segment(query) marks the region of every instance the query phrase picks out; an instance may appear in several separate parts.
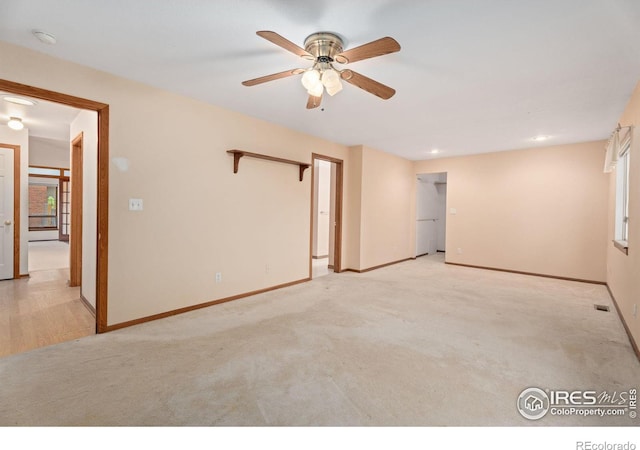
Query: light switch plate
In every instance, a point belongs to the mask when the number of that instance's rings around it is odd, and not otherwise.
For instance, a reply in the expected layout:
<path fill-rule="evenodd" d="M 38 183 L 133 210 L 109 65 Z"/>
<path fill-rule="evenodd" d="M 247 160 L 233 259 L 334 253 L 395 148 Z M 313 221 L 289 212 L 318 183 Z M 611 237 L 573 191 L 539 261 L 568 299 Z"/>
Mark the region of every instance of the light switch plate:
<path fill-rule="evenodd" d="M 143 200 L 141 199 L 130 198 L 129 201 L 129 210 L 132 211 L 142 211 L 143 209 Z"/>

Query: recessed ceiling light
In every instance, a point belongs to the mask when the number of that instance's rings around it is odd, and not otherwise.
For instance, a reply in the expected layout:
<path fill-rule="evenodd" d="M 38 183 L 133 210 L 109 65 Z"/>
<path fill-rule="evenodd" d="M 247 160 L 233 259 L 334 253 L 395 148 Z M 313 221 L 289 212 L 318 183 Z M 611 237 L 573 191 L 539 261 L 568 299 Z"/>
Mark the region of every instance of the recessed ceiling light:
<path fill-rule="evenodd" d="M 38 102 L 36 102 L 32 100 L 20 97 L 6 95 L 4 96 L 3 97 L 4 101 L 16 104 L 27 106 L 33 106 Z"/>
<path fill-rule="evenodd" d="M 433 149 L 429 152 L 432 154 L 436 154 L 440 153 L 440 150 L 438 149 Z"/>
<path fill-rule="evenodd" d="M 549 139 L 551 137 L 547 135 L 539 135 L 534 137 L 533 136 L 532 140 L 538 142 L 544 141 Z"/>
<path fill-rule="evenodd" d="M 53 35 L 40 30 L 33 30 L 32 32 L 37 39 L 46 44 L 52 45 L 56 43 L 56 39 Z"/>

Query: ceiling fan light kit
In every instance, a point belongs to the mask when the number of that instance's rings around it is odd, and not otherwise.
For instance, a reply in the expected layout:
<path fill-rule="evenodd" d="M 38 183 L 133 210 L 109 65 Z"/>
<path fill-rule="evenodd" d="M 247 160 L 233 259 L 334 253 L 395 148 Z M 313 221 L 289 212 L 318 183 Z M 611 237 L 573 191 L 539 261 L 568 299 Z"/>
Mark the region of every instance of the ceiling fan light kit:
<path fill-rule="evenodd" d="M 392 37 L 385 37 L 343 52 L 343 41 L 337 34 L 326 32 L 313 33 L 305 39 L 304 49 L 272 31 L 257 31 L 259 36 L 307 60 L 314 61 L 312 67 L 305 69 L 295 69 L 244 81 L 242 85 L 251 86 L 302 73 L 301 83 L 308 93 L 307 110 L 320 106 L 322 96 L 325 91 L 331 96 L 341 91 L 343 87 L 341 80 L 345 81 L 385 100 L 390 98 L 395 94 L 395 90 L 365 76 L 348 69 L 341 70 L 335 67 L 334 63 L 345 64 L 400 51 L 400 45 Z"/>
<path fill-rule="evenodd" d="M 340 81 L 340 76 L 336 70 L 332 67 L 324 68 L 318 68 L 314 67 L 306 71 L 302 77 L 301 82 L 305 89 L 307 89 L 309 95 L 316 96 L 321 96 L 324 88 L 329 95 L 333 96 L 342 89 L 342 84 Z"/>

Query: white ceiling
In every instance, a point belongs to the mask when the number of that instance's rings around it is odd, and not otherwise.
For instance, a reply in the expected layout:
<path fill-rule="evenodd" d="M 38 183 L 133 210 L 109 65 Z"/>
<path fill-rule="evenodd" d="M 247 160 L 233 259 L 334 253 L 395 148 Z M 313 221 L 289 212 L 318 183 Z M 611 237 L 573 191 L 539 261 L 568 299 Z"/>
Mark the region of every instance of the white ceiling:
<path fill-rule="evenodd" d="M 421 159 L 603 139 L 607 139 L 640 77 L 640 0 L 369 0 L 363 1 L 325 0 L 189 0 L 2 0 L 0 7 L 0 39 L 215 104 L 346 145 L 362 144 L 412 159 Z M 241 86 L 243 80 L 298 67 L 307 67 L 309 63 L 254 34 L 259 30 L 272 30 L 302 47 L 305 37 L 316 31 L 333 31 L 344 37 L 347 50 L 384 36 L 393 36 L 403 48 L 397 53 L 354 63 L 347 67 L 397 89 L 396 95 L 387 102 L 349 84 L 334 97 L 323 98 L 324 110 L 305 110 L 307 95 L 296 76 L 251 87 Z M 55 35 L 58 42 L 54 46 L 42 44 L 30 33 L 37 28 Z M 547 142 L 537 143 L 530 139 L 539 134 L 552 136 Z M 443 151 L 435 156 L 429 152 L 436 147 Z"/>

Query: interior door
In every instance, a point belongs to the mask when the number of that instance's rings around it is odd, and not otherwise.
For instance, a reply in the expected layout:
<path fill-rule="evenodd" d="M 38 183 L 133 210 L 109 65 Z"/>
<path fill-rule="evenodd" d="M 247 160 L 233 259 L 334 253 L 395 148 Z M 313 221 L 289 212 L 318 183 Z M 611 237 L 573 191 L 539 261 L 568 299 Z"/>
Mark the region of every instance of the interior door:
<path fill-rule="evenodd" d="M 13 259 L 14 255 L 14 228 L 13 224 L 14 220 L 14 154 L 13 149 L 0 147 L 0 280 L 11 279 L 14 277 L 14 263 Z"/>

